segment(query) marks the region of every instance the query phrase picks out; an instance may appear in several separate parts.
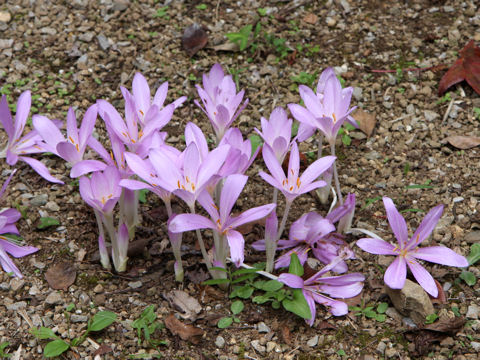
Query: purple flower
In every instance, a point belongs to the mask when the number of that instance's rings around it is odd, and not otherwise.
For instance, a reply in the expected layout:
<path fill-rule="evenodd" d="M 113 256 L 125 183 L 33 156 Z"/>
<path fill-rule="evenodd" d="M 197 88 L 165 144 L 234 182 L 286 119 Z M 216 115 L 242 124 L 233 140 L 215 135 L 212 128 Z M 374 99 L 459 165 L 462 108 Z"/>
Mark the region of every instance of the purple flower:
<path fill-rule="evenodd" d="M 120 197 L 122 189 L 119 185 L 121 178 L 119 171 L 114 166 L 109 166 L 103 171 L 97 171 L 92 174 L 90 178 L 84 176 L 79 179 L 79 187 L 80 193 L 84 201 L 93 208 L 103 214 L 111 214 Z"/>
<path fill-rule="evenodd" d="M 195 104 L 201 108 L 210 120 L 217 138 L 217 142 L 221 140 L 225 132 L 248 103 L 248 98 L 238 110 L 238 108 L 244 96 L 244 89 L 237 94 L 235 83 L 230 75 L 225 75 L 220 64 L 214 64 L 208 75 L 206 74 L 203 75 L 203 88 L 198 85 L 196 87 L 203 104 L 203 106 L 195 99 Z"/>
<path fill-rule="evenodd" d="M 288 151 L 290 144 L 292 125 L 293 121 L 287 117 L 286 111 L 281 107 L 277 107 L 272 112 L 268 122 L 263 116 L 261 119 L 261 123 L 262 133 L 255 127 L 255 131 L 261 136 L 265 143 L 269 145 L 274 152 L 277 159 L 280 164 L 283 163 L 284 158 Z"/>
<path fill-rule="evenodd" d="M 463 267 L 469 266 L 467 259 L 448 248 L 441 246 L 419 247 L 420 244 L 429 237 L 441 217 L 443 210 L 443 205 L 439 205 L 430 210 L 414 233 L 412 237 L 408 240 L 408 230 L 405 220 L 396 208 L 392 200 L 385 196 L 383 200 L 389 224 L 399 244 L 395 246 L 379 238 L 364 238 L 357 241 L 357 245 L 363 250 L 374 254 L 385 255 L 393 255 L 397 257 L 387 269 L 384 276 L 384 281 L 390 288 L 397 289 L 403 288 L 406 279 L 407 271 L 407 265 L 418 282 L 428 293 L 434 297 L 438 296 L 438 290 L 433 278 L 427 270 L 417 262 L 417 259 L 450 266 Z"/>
<path fill-rule="evenodd" d="M 31 95 L 30 91 L 25 91 L 20 96 L 17 102 L 15 121 L 12 118 L 5 95 L 3 95 L 0 104 L 0 119 L 8 137 L 8 141 L 6 146 L 0 153 L 0 158 L 6 158 L 7 163 L 12 166 L 16 164 L 18 160 L 23 161 L 29 165 L 41 176 L 48 181 L 56 183 L 63 184 L 63 182 L 53 177 L 43 163 L 30 157 L 23 155 L 45 152 L 45 148 L 41 138 L 37 131 L 33 130 L 21 138 L 30 111 L 31 103 Z"/>
<path fill-rule="evenodd" d="M 316 95 L 309 87 L 302 85 L 299 86 L 300 95 L 305 104 L 306 108 L 296 104 L 289 104 L 288 106 L 292 114 L 301 124 L 298 133 L 298 140 L 303 141 L 312 135 L 317 128 L 324 134 L 330 144 L 334 143 L 335 139 L 340 128 L 345 120 L 349 121 L 353 126 L 358 127 L 355 121 L 349 114 L 356 108 L 349 108 L 351 98 L 353 91 L 352 87 L 342 89 L 341 85 L 332 68 L 327 68 L 322 73 L 318 82 Z"/>
<path fill-rule="evenodd" d="M 263 147 L 263 154 L 264 162 L 272 175 L 260 171 L 259 175 L 269 184 L 279 189 L 290 203 L 298 196 L 325 185 L 325 181 L 315 181 L 318 177 L 332 165 L 336 158 L 333 156 L 326 156 L 313 162 L 304 172 L 301 176 L 299 176 L 300 162 L 298 147 L 294 141 L 291 148 L 287 176 L 286 176 L 272 149 L 266 143 Z"/>
<path fill-rule="evenodd" d="M 321 270 L 306 280 L 304 280 L 299 276 L 293 274 L 285 273 L 280 274 L 279 281 L 292 288 L 301 289 L 310 309 L 312 317 L 306 321 L 311 327 L 314 323 L 316 312 L 315 302 L 330 307 L 330 312 L 336 316 L 341 316 L 348 313 L 348 305 L 344 302 L 330 298 L 350 298 L 356 296 L 361 292 L 365 278 L 361 273 L 354 273 L 337 276 L 323 276 L 334 267 L 339 261 L 343 261 L 342 256 L 339 256 Z"/>
<path fill-rule="evenodd" d="M 34 115 L 32 121 L 35 129 L 45 142 L 44 146 L 46 150 L 56 154 L 72 165 L 82 161 L 87 145 L 93 131 L 97 115 L 97 105 L 93 104 L 86 112 L 79 131 L 77 127 L 77 122 L 73 108 L 69 109 L 67 115 L 67 140 L 62 134 L 54 122 L 44 116 L 38 115 Z"/>
<path fill-rule="evenodd" d="M 218 173 L 222 178 L 235 173 L 244 174 L 247 169 L 248 169 L 255 159 L 260 149 L 259 146 L 253 154 L 250 139 L 244 141 L 241 132 L 238 128 L 230 128 L 225 134 L 218 146 L 225 145 L 230 145 L 230 150 L 224 164 Z"/>
<path fill-rule="evenodd" d="M 247 210 L 236 217 L 231 217 L 231 211 L 235 203 L 244 187 L 248 177 L 244 175 L 234 174 L 226 178 L 220 197 L 220 206 L 217 208 L 211 196 L 207 191 L 203 191 L 198 198 L 198 202 L 202 205 L 211 217 L 210 219 L 198 214 L 181 214 L 176 216 L 169 224 L 169 231 L 175 233 L 207 228 L 214 230 L 221 238 L 226 237 L 230 251 L 230 256 L 237 267 L 243 263 L 244 255 L 244 239 L 241 233 L 233 229 L 246 223 L 258 220 L 266 216 L 275 208 L 276 204 L 269 204 L 257 207 Z M 225 247 L 222 242 L 215 247 Z M 225 258 L 217 259 L 214 260 L 225 262 Z M 215 251 L 220 251 L 221 255 L 225 256 L 219 248 Z"/>

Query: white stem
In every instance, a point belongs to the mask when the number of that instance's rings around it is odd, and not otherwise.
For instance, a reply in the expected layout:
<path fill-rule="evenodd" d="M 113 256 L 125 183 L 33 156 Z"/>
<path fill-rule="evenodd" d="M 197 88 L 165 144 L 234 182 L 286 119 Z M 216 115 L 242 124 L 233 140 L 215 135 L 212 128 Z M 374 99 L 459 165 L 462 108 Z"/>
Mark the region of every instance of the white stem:
<path fill-rule="evenodd" d="M 278 277 L 268 272 L 260 270 L 259 270 L 255 272 L 266 277 L 270 279 L 278 281 Z M 255 269 L 255 268 L 250 266 L 243 263 L 239 265 L 246 269 Z M 228 261 L 233 262 L 231 259 L 232 258 L 227 258 Z"/>
<path fill-rule="evenodd" d="M 335 161 L 333 164 L 333 172 L 335 183 L 337 194 L 339 199 L 340 205 L 343 205 L 343 198 L 341 193 L 340 186 L 337 169 L 336 162 L 337 164 L 337 160 L 335 160 Z M 335 156 L 335 143 L 333 142 L 329 145 L 331 145 L 331 155 L 334 156 Z"/>
<path fill-rule="evenodd" d="M 201 233 L 199 229 L 197 229 L 196 232 L 197 237 L 202 255 L 204 258 L 207 268 L 209 269 L 211 266 L 210 260 L 209 260 L 207 251 L 206 250 Z M 194 205 L 190 207 L 190 209 L 192 214 L 195 214 L 195 209 Z"/>
<path fill-rule="evenodd" d="M 277 236 L 277 240 L 280 239 L 286 224 L 286 222 L 288 215 L 292 202 L 286 200 L 286 203 L 284 212 L 279 229 L 278 230 Z"/>

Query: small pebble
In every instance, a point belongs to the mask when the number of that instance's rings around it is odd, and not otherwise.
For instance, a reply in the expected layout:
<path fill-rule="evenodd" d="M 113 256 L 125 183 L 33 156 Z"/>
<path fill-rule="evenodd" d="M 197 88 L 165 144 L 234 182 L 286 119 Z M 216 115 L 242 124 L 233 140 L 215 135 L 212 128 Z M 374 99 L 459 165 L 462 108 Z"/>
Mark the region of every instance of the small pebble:
<path fill-rule="evenodd" d="M 143 283 L 140 281 L 137 281 L 133 282 L 129 282 L 128 285 L 130 288 L 135 289 L 142 287 Z"/>
<path fill-rule="evenodd" d="M 264 354 L 266 351 L 266 347 L 262 345 L 261 345 L 259 340 L 252 340 L 250 344 L 255 350 L 261 354 Z"/>
<path fill-rule="evenodd" d="M 478 319 L 480 311 L 480 307 L 478 305 L 474 304 L 473 304 L 469 306 L 468 307 L 466 317 L 469 319 Z"/>
<path fill-rule="evenodd" d="M 271 331 L 269 327 L 263 322 L 261 322 L 257 324 L 258 332 L 261 333 L 269 333 Z"/>
<path fill-rule="evenodd" d="M 220 349 L 222 349 L 225 345 L 225 339 L 221 336 L 217 336 L 216 340 L 215 341 L 215 346 Z"/>
<path fill-rule="evenodd" d="M 47 304 L 52 305 L 59 304 L 63 302 L 63 300 L 61 296 L 57 291 L 54 291 L 50 293 L 45 300 L 45 301 Z"/>
<path fill-rule="evenodd" d="M 101 293 L 105 290 L 104 289 L 102 284 L 98 284 L 94 287 L 93 291 L 96 293 Z"/>
<path fill-rule="evenodd" d="M 317 346 L 319 338 L 319 337 L 320 336 L 316 335 L 307 341 L 307 345 L 310 347 L 313 347 Z"/>

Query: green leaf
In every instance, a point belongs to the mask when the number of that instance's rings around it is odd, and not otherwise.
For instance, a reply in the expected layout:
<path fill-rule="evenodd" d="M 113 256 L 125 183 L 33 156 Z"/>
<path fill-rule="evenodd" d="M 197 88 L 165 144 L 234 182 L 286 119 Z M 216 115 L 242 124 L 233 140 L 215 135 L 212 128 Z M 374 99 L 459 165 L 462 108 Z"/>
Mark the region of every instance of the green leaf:
<path fill-rule="evenodd" d="M 232 280 L 232 284 L 236 284 L 242 282 L 244 282 L 248 280 L 255 279 L 253 278 L 257 277 L 257 274 L 253 273 L 249 274 L 247 274 L 239 277 L 234 280 Z"/>
<path fill-rule="evenodd" d="M 470 253 L 467 258 L 468 261 L 470 265 L 474 265 L 476 262 L 480 260 L 480 243 L 476 243 L 472 245 L 470 249 Z"/>
<path fill-rule="evenodd" d="M 425 324 L 432 324 L 436 320 L 438 319 L 438 315 L 434 313 L 432 314 L 430 314 L 426 316 L 426 319 Z"/>
<path fill-rule="evenodd" d="M 244 305 L 242 301 L 238 300 L 231 304 L 231 310 L 234 315 L 236 315 L 240 313 L 244 309 Z"/>
<path fill-rule="evenodd" d="M 207 5 L 202 3 L 202 4 L 197 5 L 196 8 L 196 9 L 201 10 L 205 10 L 207 9 Z"/>
<path fill-rule="evenodd" d="M 255 287 L 257 289 L 262 290 L 264 285 L 267 282 L 263 280 L 258 280 L 253 283 L 253 287 Z"/>
<path fill-rule="evenodd" d="M 223 267 L 211 267 L 210 270 L 219 271 L 221 271 L 226 273 L 229 271 Z"/>
<path fill-rule="evenodd" d="M 45 339 L 56 339 L 58 338 L 56 334 L 49 328 L 43 327 L 38 328 L 40 329 L 34 328 L 33 328 L 30 330 L 31 334 L 35 336 L 38 339 L 44 340 Z"/>
<path fill-rule="evenodd" d="M 371 310 L 364 310 L 363 312 L 366 317 L 369 318 L 376 318 L 377 314 L 375 311 Z"/>
<path fill-rule="evenodd" d="M 275 280 L 270 280 L 266 282 L 262 287 L 263 290 L 269 292 L 275 292 L 279 290 L 283 287 L 283 283 L 280 282 Z"/>
<path fill-rule="evenodd" d="M 261 17 L 262 15 L 262 17 L 267 15 L 267 10 L 264 8 L 258 8 L 257 11 L 258 12 Z"/>
<path fill-rule="evenodd" d="M 116 320 L 117 316 L 115 313 L 108 311 L 101 311 L 96 314 L 93 317 L 89 323 L 87 330 L 92 331 L 98 331 L 102 330 L 110 325 Z"/>
<path fill-rule="evenodd" d="M 460 273 L 460 278 L 466 282 L 468 286 L 473 286 L 475 285 L 477 281 L 476 277 L 472 272 L 468 271 L 462 271 L 461 275 Z"/>
<path fill-rule="evenodd" d="M 377 314 L 376 318 L 375 316 L 376 321 L 381 322 L 385 322 L 386 318 L 386 315 L 384 314 Z"/>
<path fill-rule="evenodd" d="M 310 319 L 312 316 L 309 306 L 303 294 L 301 289 L 292 289 L 293 296 L 293 300 L 288 299 L 284 299 L 282 302 L 283 307 L 287 310 L 305 319 Z"/>
<path fill-rule="evenodd" d="M 259 270 L 257 269 L 240 269 L 232 273 L 232 276 L 237 276 L 247 274 L 255 273 Z"/>
<path fill-rule="evenodd" d="M 273 303 L 271 304 L 272 308 L 277 309 L 279 309 L 281 305 L 281 303 L 279 301 L 275 300 L 271 302 Z"/>
<path fill-rule="evenodd" d="M 255 296 L 252 300 L 253 303 L 259 304 L 263 304 L 271 300 L 272 299 L 267 296 L 259 295 L 261 296 Z"/>
<path fill-rule="evenodd" d="M 41 217 L 37 226 L 37 229 L 41 230 L 47 228 L 51 226 L 55 226 L 60 224 L 59 220 L 55 218 L 49 217 Z"/>
<path fill-rule="evenodd" d="M 299 276 L 303 276 L 304 272 L 303 266 L 301 264 L 296 253 L 292 253 L 291 255 L 291 259 L 289 267 L 289 273 L 292 274 Z"/>
<path fill-rule="evenodd" d="M 254 288 L 251 286 L 247 284 L 248 285 L 243 285 L 245 286 L 235 288 L 232 292 L 229 297 L 231 298 L 238 297 L 243 299 L 247 299 L 250 298 L 254 291 Z"/>
<path fill-rule="evenodd" d="M 230 283 L 230 280 L 228 279 L 210 279 L 205 281 L 201 284 L 206 285 L 213 285 L 226 284 Z"/>
<path fill-rule="evenodd" d="M 344 350 L 342 349 L 341 349 L 337 351 L 337 354 L 340 356 L 346 356 L 346 354 Z"/>
<path fill-rule="evenodd" d="M 251 145 L 251 154 L 253 155 L 257 149 L 257 148 L 263 144 L 263 142 L 262 138 L 258 135 L 251 135 L 249 138 Z M 245 270 L 250 270 L 248 269 L 242 269 Z"/>
<path fill-rule="evenodd" d="M 228 327 L 233 323 L 233 319 L 230 317 L 223 317 L 225 318 L 221 318 L 217 324 L 217 327 L 221 329 L 227 328 Z"/>
<path fill-rule="evenodd" d="M 377 307 L 377 312 L 380 314 L 384 314 L 388 308 L 388 304 L 389 303 L 384 302 L 380 303 Z"/>
<path fill-rule="evenodd" d="M 230 41 L 238 44 L 241 52 L 247 48 L 248 44 L 249 37 L 251 33 L 253 28 L 252 24 L 248 24 L 240 29 L 239 32 L 229 33 L 226 34 L 226 36 L 229 40 Z"/>
<path fill-rule="evenodd" d="M 44 351 L 44 356 L 47 357 L 55 357 L 60 355 L 66 351 L 70 348 L 69 344 L 62 340 L 58 339 L 50 342 L 45 346 Z"/>
<path fill-rule="evenodd" d="M 349 135 L 345 134 L 344 134 L 341 139 L 343 144 L 346 146 L 350 146 L 351 144 L 351 139 Z"/>
<path fill-rule="evenodd" d="M 147 201 L 146 196 L 149 191 L 148 189 L 140 189 L 138 192 L 138 198 L 140 202 L 144 204 Z"/>
<path fill-rule="evenodd" d="M 291 133 L 292 137 L 296 136 L 298 133 L 299 123 L 298 121 L 294 121 L 292 125 L 292 131 Z"/>
<path fill-rule="evenodd" d="M 75 308 L 75 304 L 73 303 L 69 303 L 71 304 L 68 304 L 65 310 L 66 312 L 70 312 Z"/>

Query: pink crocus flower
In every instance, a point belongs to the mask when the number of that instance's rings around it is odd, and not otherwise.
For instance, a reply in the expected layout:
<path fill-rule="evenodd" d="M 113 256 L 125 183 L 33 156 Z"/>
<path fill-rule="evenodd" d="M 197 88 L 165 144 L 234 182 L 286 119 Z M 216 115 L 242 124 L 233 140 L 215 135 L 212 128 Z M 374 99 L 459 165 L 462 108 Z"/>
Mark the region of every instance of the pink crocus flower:
<path fill-rule="evenodd" d="M 336 158 L 335 156 L 326 156 L 313 162 L 299 177 L 300 163 L 300 158 L 297 143 L 293 142 L 290 153 L 287 175 L 284 172 L 274 152 L 266 143 L 263 147 L 263 155 L 264 161 L 271 174 L 268 174 L 262 171 L 259 174 L 266 182 L 280 190 L 286 198 L 287 202 L 291 203 L 294 199 L 300 195 L 311 191 L 315 189 L 327 185 L 323 180 L 315 181 L 322 173 L 332 166 Z"/>
<path fill-rule="evenodd" d="M 6 147 L 0 151 L 0 158 L 6 158 L 7 163 L 12 166 L 16 164 L 19 159 L 29 165 L 41 176 L 48 181 L 56 183 L 63 184 L 63 182 L 52 176 L 44 164 L 38 160 L 24 155 L 37 153 L 41 153 L 46 151 L 41 137 L 35 129 L 31 131 L 23 137 L 21 137 L 25 127 L 31 105 L 31 95 L 30 91 L 25 91 L 20 96 L 17 102 L 15 120 L 14 122 L 4 94 L 0 101 L 0 120 L 8 137 L 8 141 Z"/>
<path fill-rule="evenodd" d="M 316 303 L 329 307 L 329 311 L 336 316 L 341 316 L 348 313 L 348 307 L 346 303 L 332 298 L 342 298 L 342 299 L 354 297 L 360 293 L 363 287 L 364 275 L 358 273 L 354 273 L 337 276 L 323 276 L 335 267 L 339 261 L 343 261 L 342 255 L 340 255 L 318 272 L 304 281 L 300 276 L 288 273 L 281 273 L 278 280 L 283 283 L 292 288 L 301 289 L 304 296 L 309 306 L 311 314 L 311 318 L 305 320 L 311 327 L 314 323 L 316 312 Z"/>
<path fill-rule="evenodd" d="M 437 224 L 443 212 L 443 205 L 439 205 L 430 210 L 416 230 L 412 237 L 408 240 L 408 232 L 407 225 L 404 218 L 398 211 L 390 198 L 384 196 L 383 200 L 389 224 L 398 242 L 398 245 L 393 245 L 379 238 L 363 238 L 357 241 L 357 245 L 363 250 L 373 254 L 384 255 L 394 255 L 396 258 L 387 269 L 384 275 L 384 281 L 391 289 L 402 289 L 407 277 L 407 265 L 414 277 L 427 293 L 436 298 L 438 293 L 437 286 L 433 278 L 430 274 L 416 259 L 418 259 L 449 266 L 464 267 L 468 266 L 468 262 L 466 258 L 458 254 L 449 248 L 442 246 L 419 247 L 419 245 L 429 237 Z"/>
<path fill-rule="evenodd" d="M 236 86 L 231 75 L 225 75 L 220 64 L 216 63 L 211 69 L 208 75 L 206 74 L 203 75 L 203 88 L 198 85 L 196 87 L 203 104 L 203 106 L 196 100 L 194 101 L 196 105 L 200 107 L 209 118 L 217 138 L 217 143 L 222 139 L 225 132 L 235 120 L 248 103 L 248 99 L 238 108 L 244 96 L 244 89 L 237 93 Z"/>
<path fill-rule="evenodd" d="M 48 151 L 54 153 L 72 165 L 82 161 L 88 142 L 91 137 L 97 116 L 97 106 L 95 103 L 86 110 L 80 129 L 78 129 L 74 108 L 69 108 L 67 115 L 67 138 L 64 137 L 54 122 L 44 116 L 38 115 L 34 115 L 32 121 L 35 129 L 45 142 L 44 148 Z"/>
<path fill-rule="evenodd" d="M 275 208 L 276 204 L 269 204 L 249 209 L 234 218 L 231 213 L 233 207 L 244 187 L 248 178 L 247 176 L 239 174 L 235 174 L 227 177 L 221 192 L 219 205 L 218 209 L 208 191 L 203 191 L 198 198 L 198 202 L 203 206 L 210 216 L 210 219 L 201 215 L 195 214 L 182 214 L 178 215 L 170 222 L 168 231 L 175 233 L 207 228 L 211 229 L 219 235 L 220 241 L 215 244 L 217 256 L 215 260 L 220 262 L 225 266 L 226 253 L 223 239 L 226 238 L 230 252 L 230 257 L 237 267 L 244 262 L 244 239 L 241 233 L 234 229 L 244 224 L 264 218 Z"/>
<path fill-rule="evenodd" d="M 298 134 L 298 141 L 303 141 L 312 135 L 317 128 L 324 134 L 330 144 L 334 143 L 337 135 L 340 128 L 347 119 L 353 126 L 358 127 L 355 121 L 350 115 L 355 108 L 349 108 L 353 90 L 352 86 L 344 89 L 343 90 L 340 82 L 334 72 L 333 68 L 327 68 L 322 73 L 318 82 L 316 95 L 308 86 L 302 85 L 299 86 L 300 95 L 306 107 L 296 104 L 289 104 L 288 106 L 292 114 L 300 123 Z"/>
<path fill-rule="evenodd" d="M 269 145 L 274 152 L 277 159 L 280 164 L 283 163 L 284 158 L 288 151 L 290 144 L 292 126 L 293 120 L 289 119 L 285 110 L 281 107 L 277 107 L 271 113 L 268 122 L 263 116 L 261 119 L 261 125 L 262 133 L 255 127 L 255 131 L 261 136 L 265 143 Z"/>
<path fill-rule="evenodd" d="M 229 128 L 218 145 L 230 145 L 230 150 L 224 164 L 218 173 L 222 178 L 235 173 L 244 174 L 253 162 L 261 148 L 259 146 L 252 155 L 252 147 L 250 139 L 244 141 L 241 132 L 238 128 Z"/>

